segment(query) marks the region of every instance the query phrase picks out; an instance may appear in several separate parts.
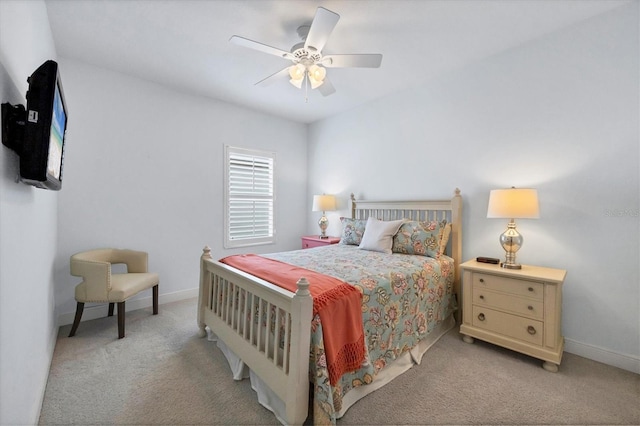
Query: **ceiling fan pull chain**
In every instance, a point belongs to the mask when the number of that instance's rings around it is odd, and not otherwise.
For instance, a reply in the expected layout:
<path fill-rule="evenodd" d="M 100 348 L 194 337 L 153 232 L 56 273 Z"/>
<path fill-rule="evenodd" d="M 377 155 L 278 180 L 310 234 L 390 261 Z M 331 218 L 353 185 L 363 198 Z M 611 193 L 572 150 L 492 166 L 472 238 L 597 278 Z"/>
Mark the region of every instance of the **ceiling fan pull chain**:
<path fill-rule="evenodd" d="M 308 103 L 308 96 L 309 80 L 305 73 L 305 103 Z"/>

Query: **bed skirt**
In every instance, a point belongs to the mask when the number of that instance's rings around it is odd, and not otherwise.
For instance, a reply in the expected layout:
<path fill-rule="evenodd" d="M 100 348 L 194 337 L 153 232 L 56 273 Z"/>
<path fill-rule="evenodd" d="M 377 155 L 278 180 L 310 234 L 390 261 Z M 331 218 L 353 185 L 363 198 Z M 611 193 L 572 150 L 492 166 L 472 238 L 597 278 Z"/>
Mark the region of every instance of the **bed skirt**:
<path fill-rule="evenodd" d="M 375 390 L 379 389 L 417 364 L 420 364 L 423 356 L 441 337 L 454 327 L 456 323 L 453 314 L 447 319 L 443 321 L 430 332 L 428 336 L 412 349 L 399 357 L 380 371 L 376 376 L 375 380 L 369 384 L 354 388 L 344 395 L 342 402 L 342 408 L 335 416 L 340 419 L 352 405 Z M 269 389 L 267 385 L 255 374 L 247 366 L 243 361 L 209 330 L 209 340 L 215 341 L 227 360 L 235 380 L 250 379 L 252 388 L 257 394 L 259 403 L 271 411 L 281 423 L 285 425 L 285 406 L 283 401 Z"/>

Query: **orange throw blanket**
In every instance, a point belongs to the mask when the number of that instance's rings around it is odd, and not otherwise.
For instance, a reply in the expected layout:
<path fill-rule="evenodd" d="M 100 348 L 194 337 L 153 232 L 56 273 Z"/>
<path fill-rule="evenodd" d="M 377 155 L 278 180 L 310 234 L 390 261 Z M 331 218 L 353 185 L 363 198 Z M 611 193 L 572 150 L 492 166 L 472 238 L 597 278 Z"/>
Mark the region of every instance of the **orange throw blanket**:
<path fill-rule="evenodd" d="M 356 370 L 361 366 L 365 356 L 364 332 L 361 312 L 362 296 L 358 289 L 338 279 L 320 273 L 256 255 L 249 254 L 245 255 L 232 255 L 219 260 L 221 262 L 265 280 L 293 292 L 297 290 L 297 281 L 304 276 L 310 283 L 309 289 L 313 299 L 313 315 L 318 314 L 322 323 L 324 347 L 330 382 L 334 386 L 344 373 Z"/>

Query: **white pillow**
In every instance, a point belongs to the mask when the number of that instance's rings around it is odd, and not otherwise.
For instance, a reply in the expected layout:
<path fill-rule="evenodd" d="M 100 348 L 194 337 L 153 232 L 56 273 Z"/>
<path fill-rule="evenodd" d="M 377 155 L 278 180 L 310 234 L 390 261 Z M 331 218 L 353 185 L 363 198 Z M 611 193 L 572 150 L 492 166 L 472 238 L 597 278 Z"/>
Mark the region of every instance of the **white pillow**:
<path fill-rule="evenodd" d="M 386 253 L 390 254 L 393 243 L 393 237 L 404 222 L 404 220 L 387 221 L 381 221 L 373 217 L 369 217 L 366 226 L 359 248 L 361 249 Z"/>

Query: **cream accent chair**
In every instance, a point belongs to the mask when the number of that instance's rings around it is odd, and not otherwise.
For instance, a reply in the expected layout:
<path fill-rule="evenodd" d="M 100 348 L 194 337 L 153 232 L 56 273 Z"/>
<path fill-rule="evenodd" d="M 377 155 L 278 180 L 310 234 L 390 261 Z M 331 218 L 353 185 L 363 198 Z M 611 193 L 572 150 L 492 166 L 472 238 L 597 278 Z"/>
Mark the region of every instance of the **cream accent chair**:
<path fill-rule="evenodd" d="M 123 249 L 106 248 L 82 252 L 72 255 L 70 262 L 70 271 L 72 275 L 83 277 L 83 281 L 75 287 L 75 298 L 77 302 L 77 307 L 74 321 L 69 337 L 74 336 L 81 319 L 85 303 L 109 303 L 108 316 L 113 316 L 114 304 L 118 303 L 118 339 L 125 337 L 125 300 L 144 290 L 152 288 L 153 294 L 153 315 L 158 314 L 158 293 L 159 277 L 157 273 L 148 273 L 148 256 L 146 252 Z M 127 273 L 112 273 L 111 264 L 127 264 Z"/>

